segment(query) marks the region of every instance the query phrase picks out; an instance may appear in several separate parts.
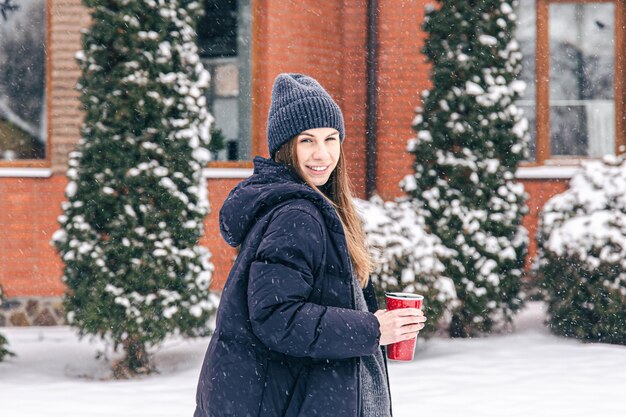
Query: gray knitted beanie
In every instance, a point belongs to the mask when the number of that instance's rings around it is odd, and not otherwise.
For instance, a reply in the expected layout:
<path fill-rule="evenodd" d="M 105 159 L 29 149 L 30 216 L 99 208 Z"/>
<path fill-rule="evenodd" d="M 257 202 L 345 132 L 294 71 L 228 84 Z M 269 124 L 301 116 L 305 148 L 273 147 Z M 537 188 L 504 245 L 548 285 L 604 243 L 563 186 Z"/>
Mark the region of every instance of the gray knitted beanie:
<path fill-rule="evenodd" d="M 314 79 L 305 75 L 293 73 L 282 73 L 276 77 L 272 91 L 272 98 L 268 117 L 267 134 L 269 151 L 272 158 L 281 146 L 300 133 L 309 129 L 327 127 L 336 129 L 339 133 L 341 143 L 344 139 L 344 121 L 342 113 L 339 107 L 324 88 Z"/>

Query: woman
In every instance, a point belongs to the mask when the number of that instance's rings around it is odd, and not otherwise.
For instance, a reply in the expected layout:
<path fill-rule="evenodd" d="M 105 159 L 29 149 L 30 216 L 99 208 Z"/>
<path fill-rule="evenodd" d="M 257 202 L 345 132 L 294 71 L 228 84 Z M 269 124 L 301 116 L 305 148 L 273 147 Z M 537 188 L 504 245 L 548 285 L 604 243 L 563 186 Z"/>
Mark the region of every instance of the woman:
<path fill-rule="evenodd" d="M 240 246 L 240 251 L 224 288 L 217 316 L 216 329 L 206 354 L 198 386 L 195 417 L 318 416 L 391 416 L 391 408 L 384 345 L 415 337 L 426 321 L 420 309 L 407 309 L 390 311 L 378 310 L 372 284 L 368 279 L 370 260 L 364 244 L 364 236 L 352 199 L 341 144 L 345 138 L 342 111 L 318 82 L 302 74 L 279 74 L 274 83 L 268 121 L 267 137 L 271 159 L 255 158 L 253 175 L 232 189 L 220 212 L 221 235 L 231 246 Z"/>

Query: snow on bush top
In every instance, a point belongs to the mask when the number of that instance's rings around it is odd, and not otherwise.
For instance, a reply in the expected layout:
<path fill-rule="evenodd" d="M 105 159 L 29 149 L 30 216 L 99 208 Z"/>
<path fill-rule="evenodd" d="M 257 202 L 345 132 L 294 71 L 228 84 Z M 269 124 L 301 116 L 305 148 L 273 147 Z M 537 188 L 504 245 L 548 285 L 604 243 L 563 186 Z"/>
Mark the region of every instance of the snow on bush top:
<path fill-rule="evenodd" d="M 603 161 L 585 162 L 583 167 L 571 180 L 569 190 L 550 199 L 543 208 L 539 235 L 543 249 L 551 252 L 558 256 L 576 257 L 587 271 L 592 271 L 600 265 L 607 263 L 620 265 L 626 271 L 626 158 L 605 157 Z M 544 258 L 538 262 L 548 262 Z"/>
<path fill-rule="evenodd" d="M 419 210 L 412 201 L 385 202 L 377 196 L 368 201 L 355 199 L 355 203 L 364 221 L 364 230 L 366 234 L 366 241 L 374 258 L 375 268 L 373 274 L 391 287 L 401 286 L 403 291 L 425 291 L 431 289 L 437 290 L 440 302 L 457 299 L 453 282 L 448 278 L 441 275 L 445 269 L 440 259 L 454 255 L 453 251 L 443 246 L 438 237 L 426 231 L 424 219 Z"/>

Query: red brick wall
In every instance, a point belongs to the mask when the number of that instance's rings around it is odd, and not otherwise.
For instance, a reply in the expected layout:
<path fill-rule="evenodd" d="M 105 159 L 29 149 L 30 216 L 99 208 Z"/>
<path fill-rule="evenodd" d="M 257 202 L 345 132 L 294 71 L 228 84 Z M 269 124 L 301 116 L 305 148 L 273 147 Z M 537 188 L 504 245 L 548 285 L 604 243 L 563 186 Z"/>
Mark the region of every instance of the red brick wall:
<path fill-rule="evenodd" d="M 543 179 L 539 180 L 521 180 L 520 182 L 524 185 L 526 193 L 530 194 L 527 204 L 529 210 L 528 214 L 524 217 L 523 224 L 528 231 L 530 239 L 529 252 L 529 258 L 527 264 L 529 266 L 532 258 L 535 256 L 537 248 L 535 237 L 537 230 L 539 215 L 544 204 L 552 197 L 567 190 L 569 184 L 569 180 L 556 180 Z"/>
<path fill-rule="evenodd" d="M 294 2 L 275 1 L 257 2 L 254 10 L 253 89 L 253 139 L 256 144 L 256 153 L 267 156 L 266 134 L 267 116 L 271 99 L 271 90 L 274 78 L 281 72 L 300 72 L 316 78 L 330 93 L 342 109 L 346 124 L 345 152 L 350 162 L 351 176 L 358 193 L 362 194 L 364 187 L 365 165 L 364 157 L 365 143 L 365 84 L 366 0 L 353 1 L 321 2 L 310 0 Z"/>
<path fill-rule="evenodd" d="M 52 235 L 58 227 L 56 219 L 61 212 L 60 205 L 64 199 L 63 192 L 66 182 L 64 176 L 54 176 L 48 179 L 8 178 L 0 178 L 0 195 L 6 196 L 0 202 L 0 252 L 2 260 L 0 264 L 0 281 L 8 297 L 17 296 L 47 296 L 62 295 L 64 287 L 60 280 L 62 273 L 62 263 L 49 242 Z M 209 197 L 212 211 L 205 221 L 205 236 L 200 242 L 212 252 L 212 261 L 216 267 L 212 288 L 218 290 L 223 287 L 236 252 L 224 242 L 219 234 L 218 218 L 220 209 L 228 193 L 240 180 L 236 179 L 209 180 Z M 531 239 L 530 252 L 531 258 L 536 252 L 536 245 L 534 241 L 538 216 L 542 206 L 551 197 L 566 190 L 568 182 L 564 180 L 524 180 L 522 182 L 530 196 L 528 203 L 529 213 L 524 220 L 524 226 L 528 229 Z"/>
<path fill-rule="evenodd" d="M 60 206 L 66 181 L 65 176 L 54 176 L 50 178 L 0 178 L 0 258 L 0 282 L 7 297 L 28 295 L 37 296 L 47 296 L 60 295 L 64 289 L 60 279 L 62 273 L 62 264 L 49 242 L 54 231 L 58 229 L 57 216 L 61 214 Z"/>
<path fill-rule="evenodd" d="M 219 212 L 229 192 L 241 179 L 212 179 L 208 181 L 209 199 L 211 210 L 205 221 L 205 237 L 199 242 L 209 249 L 212 255 L 211 260 L 215 267 L 211 288 L 217 290 L 221 290 L 227 278 L 228 274 L 236 253 L 235 249 L 231 247 L 221 238 L 219 230 Z"/>
<path fill-rule="evenodd" d="M 335 2 L 266 0 L 254 2 L 253 85 L 253 127 L 255 154 L 267 155 L 265 132 L 273 79 L 279 72 L 303 72 L 317 78 L 329 91 L 343 109 L 346 125 L 345 151 L 350 163 L 351 175 L 359 196 L 363 198 L 365 170 L 366 36 L 367 0 L 344 0 Z M 423 19 L 425 1 L 397 0 L 379 0 L 379 43 L 378 174 L 378 192 L 386 200 L 403 194 L 397 183 L 412 170 L 412 157 L 405 153 L 406 141 L 412 134 L 413 109 L 420 104 L 419 92 L 429 86 L 428 66 L 420 52 L 425 36 L 419 29 Z M 57 228 L 56 218 L 59 214 L 66 180 L 62 174 L 50 178 L 0 178 L 0 281 L 8 296 L 45 296 L 62 294 L 62 265 L 49 242 L 51 235 Z M 73 89 L 80 72 L 74 61 L 74 54 L 80 47 L 80 28 L 87 26 L 89 17 L 80 0 L 50 0 L 51 10 L 49 53 L 51 57 L 49 95 L 53 170 L 61 174 L 65 171 L 67 153 L 77 143 L 82 116 L 79 110 L 78 93 Z M 206 235 L 201 241 L 213 254 L 212 261 L 216 267 L 213 289 L 222 289 L 236 252 L 223 242 L 219 234 L 218 217 L 223 201 L 239 179 L 210 179 L 208 185 L 212 211 L 205 221 Z M 566 189 L 567 181 L 525 180 L 524 184 L 531 198 L 528 204 L 531 212 L 523 221 L 533 239 L 539 210 L 549 197 Z M 531 240 L 531 255 L 536 251 Z"/>
<path fill-rule="evenodd" d="M 51 155 L 52 167 L 55 173 L 65 173 L 67 161 L 67 154 L 73 149 L 79 137 L 79 131 L 82 120 L 82 114 L 80 110 L 79 93 L 75 88 L 76 83 L 80 75 L 80 70 L 74 58 L 77 51 L 81 49 L 81 29 L 88 27 L 90 20 L 89 14 L 82 4 L 82 0 L 48 0 L 50 9 L 49 33 L 47 50 L 50 57 L 49 75 L 48 98 L 50 117 L 51 143 Z"/>
<path fill-rule="evenodd" d="M 355 193 L 361 198 L 365 198 L 366 146 L 366 109 L 367 69 L 366 65 L 367 53 L 367 0 L 344 0 L 344 5 L 342 23 L 342 41 L 339 45 L 343 48 L 343 57 L 337 69 L 341 76 L 341 93 L 340 104 L 344 116 L 346 135 L 343 147 Z"/>
<path fill-rule="evenodd" d="M 50 242 L 51 236 L 59 227 L 56 219 L 61 213 L 61 202 L 65 200 L 64 190 L 68 180 L 63 176 L 56 175 L 50 178 L 0 178 L 0 195 L 4 196 L 0 203 L 0 282 L 7 297 L 24 296 L 57 296 L 63 294 L 64 286 L 61 280 L 63 264 Z M 236 252 L 223 241 L 219 233 L 218 217 L 220 209 L 228 193 L 240 180 L 236 179 L 221 180 L 209 180 L 209 198 L 211 205 L 211 212 L 205 220 L 205 236 L 200 243 L 209 248 L 213 256 L 212 261 L 216 267 L 212 289 L 222 289 Z"/>
<path fill-rule="evenodd" d="M 340 26 L 341 8 L 335 3 L 328 2 L 323 4 L 312 0 L 306 0 L 297 2 L 274 0 L 256 2 L 253 19 L 254 24 L 253 61 L 253 107 L 254 111 L 253 128 L 257 145 L 257 152 L 267 154 L 266 137 L 266 119 L 270 105 L 272 83 L 276 75 L 282 72 L 299 72 L 311 75 L 316 78 L 335 96 L 340 93 L 341 80 L 334 70 L 337 62 L 341 57 L 338 50 L 327 42 L 329 36 L 339 40 L 341 33 Z"/>
<path fill-rule="evenodd" d="M 403 177 L 412 172 L 413 157 L 405 152 L 407 140 L 413 135 L 411 124 L 415 116 L 414 108 L 420 104 L 419 92 L 429 86 L 429 67 L 420 51 L 423 45 L 424 36 L 420 29 L 424 16 L 424 5 L 422 1 L 402 0 L 379 0 L 379 89 L 377 147 L 377 192 L 383 199 L 388 200 L 403 194 L 398 185 Z"/>
<path fill-rule="evenodd" d="M 64 175 L 55 175 L 49 178 L 0 178 L 0 276 L 0 282 L 7 296 L 53 296 L 62 294 L 64 286 L 61 282 L 62 264 L 49 242 L 52 234 L 58 227 L 56 219 L 61 212 L 60 206 L 66 182 Z M 51 140 L 51 167 L 55 173 L 64 173 L 67 161 L 67 153 L 74 148 L 79 136 L 79 129 L 82 118 L 79 108 L 78 93 L 74 88 L 80 72 L 73 56 L 80 48 L 80 30 L 89 24 L 89 15 L 80 0 L 48 0 L 47 43 L 48 68 L 47 81 L 48 105 Z"/>

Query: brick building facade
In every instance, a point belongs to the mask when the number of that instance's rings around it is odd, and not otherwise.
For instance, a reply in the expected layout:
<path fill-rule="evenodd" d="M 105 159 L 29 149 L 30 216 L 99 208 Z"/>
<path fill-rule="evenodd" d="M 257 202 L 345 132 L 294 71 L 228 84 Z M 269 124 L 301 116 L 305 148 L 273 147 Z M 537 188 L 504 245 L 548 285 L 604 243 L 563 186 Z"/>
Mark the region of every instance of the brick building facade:
<path fill-rule="evenodd" d="M 420 104 L 419 92 L 429 86 L 429 67 L 420 51 L 426 35 L 420 30 L 428 0 L 337 0 L 329 1 L 245 0 L 237 2 L 230 0 L 236 32 L 237 52 L 226 56 L 207 56 L 203 58 L 212 75 L 213 113 L 226 135 L 236 135 L 238 142 L 234 158 L 221 154 L 220 160 L 210 163 L 206 170 L 212 212 L 206 219 L 206 235 L 201 243 L 210 249 L 216 269 L 212 286 L 218 291 L 223 285 L 236 252 L 221 240 L 218 229 L 218 212 L 229 190 L 251 172 L 251 155 L 267 155 L 265 132 L 273 79 L 279 72 L 302 72 L 317 78 L 331 93 L 343 110 L 346 123 L 345 149 L 351 162 L 351 176 L 359 197 L 363 198 L 374 189 L 385 200 L 403 195 L 397 183 L 412 170 L 412 158 L 405 152 L 406 142 L 413 134 L 411 127 L 415 107 Z M 78 140 L 82 119 L 75 85 L 80 73 L 73 55 L 80 49 L 80 30 L 89 24 L 89 14 L 79 0 L 40 0 L 46 6 L 46 92 L 47 150 L 45 160 L 0 160 L 0 283 L 8 300 L 0 310 L 0 325 L 50 324 L 61 319 L 58 301 L 64 290 L 61 280 L 62 264 L 49 242 L 58 225 L 56 221 L 64 195 L 67 155 Z M 518 177 L 530 195 L 529 213 L 523 222 L 534 237 L 539 211 L 547 199 L 567 188 L 567 180 L 583 156 L 563 159 L 552 158 L 538 142 L 536 158 L 518 170 Z M 623 57 L 625 9 L 624 0 L 610 1 L 615 18 L 614 46 L 615 50 L 615 148 L 624 143 L 624 95 L 621 87 L 625 78 Z M 541 50 L 545 38 L 541 10 L 559 1 L 521 1 L 521 5 L 536 16 L 537 74 L 541 75 Z M 542 110 L 542 84 L 537 82 L 537 135 L 544 135 L 546 118 L 539 115 Z M 373 137 L 376 149 L 374 161 L 366 157 Z M 531 255 L 536 250 L 532 242 Z"/>

